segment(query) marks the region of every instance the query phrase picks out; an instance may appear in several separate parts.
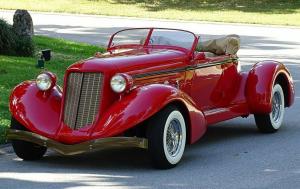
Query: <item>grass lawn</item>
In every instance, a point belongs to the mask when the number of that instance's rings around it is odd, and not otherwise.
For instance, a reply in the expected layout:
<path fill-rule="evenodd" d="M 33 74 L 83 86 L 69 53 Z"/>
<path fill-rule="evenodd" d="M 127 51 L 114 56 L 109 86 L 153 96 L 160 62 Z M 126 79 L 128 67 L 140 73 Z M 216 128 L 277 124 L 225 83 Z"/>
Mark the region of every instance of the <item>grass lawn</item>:
<path fill-rule="evenodd" d="M 229 22 L 244 23 L 267 24 L 300 26 L 300 0 L 294 0 L 226 0 L 222 1 L 218 0 L 15 0 L 11 1 L 7 0 L 0 0 L 0 9 L 24 9 L 36 11 L 57 12 L 79 13 L 86 14 L 126 16 L 153 18 L 179 19 L 184 20 L 199 20 L 208 21 Z"/>
<path fill-rule="evenodd" d="M 0 144 L 5 142 L 5 130 L 9 127 L 10 123 L 10 114 L 8 108 L 8 101 L 10 93 L 14 86 L 25 80 L 34 79 L 42 70 L 35 67 L 36 62 L 37 58 L 30 58 L 10 56 L 6 56 L 0 55 L 0 121 Z M 46 69 L 55 73 L 58 77 L 58 82 L 61 86 L 63 80 L 63 76 L 66 69 L 69 65 L 81 59 L 87 58 L 91 56 L 98 51 L 102 52 L 105 49 L 82 43 L 77 43 L 60 39 L 56 39 L 45 37 L 39 36 L 35 36 L 34 41 L 36 45 L 36 50 L 37 52 L 42 49 L 51 49 L 53 53 L 52 60 L 48 63 L 46 63 Z"/>

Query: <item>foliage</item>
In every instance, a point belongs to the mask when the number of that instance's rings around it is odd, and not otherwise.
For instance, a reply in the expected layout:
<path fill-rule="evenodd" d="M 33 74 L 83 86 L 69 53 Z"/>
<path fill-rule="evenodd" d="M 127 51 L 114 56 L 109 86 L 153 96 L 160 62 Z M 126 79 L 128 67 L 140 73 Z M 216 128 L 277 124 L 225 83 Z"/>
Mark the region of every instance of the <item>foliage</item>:
<path fill-rule="evenodd" d="M 31 37 L 18 36 L 14 31 L 11 25 L 10 25 L 4 20 L 0 19 L 0 54 L 7 55 L 29 56 L 33 56 L 34 52 L 34 45 L 32 40 Z"/>
<path fill-rule="evenodd" d="M 15 40 L 15 36 L 13 35 L 12 28 L 5 20 L 0 19 L 0 54 L 14 54 L 14 49 L 16 41 Z"/>
<path fill-rule="evenodd" d="M 10 115 L 8 106 L 9 100 L 9 95 L 14 87 L 18 84 L 25 80 L 34 79 L 42 70 L 35 67 L 36 62 L 38 57 L 26 57 L 6 56 L 0 55 L 0 122 L 0 143 L 4 141 L 4 134 L 6 130 L 10 124 Z M 43 49 L 51 49 L 53 55 L 51 60 L 45 64 L 45 69 L 51 71 L 57 75 L 58 79 L 58 84 L 62 85 L 64 73 L 68 66 L 73 63 L 78 61 L 78 60 L 87 58 L 93 55 L 96 51 L 103 52 L 105 49 L 83 43 L 78 43 L 61 39 L 55 39 L 47 37 L 38 36 L 34 36 L 33 41 L 36 47 L 36 52 L 37 52 Z"/>
<path fill-rule="evenodd" d="M 15 49 L 16 55 L 21 56 L 33 56 L 34 52 L 34 44 L 31 38 L 32 37 L 20 37 L 16 39 Z"/>
<path fill-rule="evenodd" d="M 138 4 L 147 8 L 151 11 L 156 11 L 168 9 L 189 10 L 205 11 L 208 10 L 214 11 L 215 10 L 233 10 L 247 12 L 259 12 L 268 13 L 272 14 L 277 13 L 281 14 L 286 13 L 295 13 L 300 7 L 300 2 L 297 0 L 276 0 L 278 1 L 270 0 L 251 0 L 253 1 L 243 0 L 194 0 L 185 1 L 179 0 L 114 0 L 114 2 L 125 4 Z"/>

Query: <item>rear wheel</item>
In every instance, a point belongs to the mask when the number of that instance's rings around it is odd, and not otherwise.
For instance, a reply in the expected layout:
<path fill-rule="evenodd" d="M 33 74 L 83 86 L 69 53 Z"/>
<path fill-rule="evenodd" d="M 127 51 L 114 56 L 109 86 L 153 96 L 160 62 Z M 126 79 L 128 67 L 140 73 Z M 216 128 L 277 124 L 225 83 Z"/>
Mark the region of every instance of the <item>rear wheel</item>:
<path fill-rule="evenodd" d="M 19 140 L 15 140 L 14 138 L 11 142 L 14 150 L 17 156 L 22 159 L 27 161 L 31 161 L 40 159 L 43 157 L 47 150 L 47 148 L 30 142 Z M 12 117 L 11 124 L 11 129 L 13 129 L 27 131 L 27 129 L 22 125 L 14 119 Z"/>
<path fill-rule="evenodd" d="M 283 90 L 280 84 L 275 84 L 272 90 L 272 110 L 270 114 L 256 114 L 254 115 L 256 123 L 257 126 L 260 131 L 264 133 L 272 133 L 278 131 L 278 130 L 281 126 L 283 121 L 285 108 L 284 105 L 284 95 Z"/>
<path fill-rule="evenodd" d="M 153 117 L 149 120 L 147 130 L 147 136 L 149 144 L 148 148 L 153 164 L 156 168 L 165 169 L 171 168 L 176 166 L 180 161 L 183 155 L 185 147 L 186 141 L 186 125 L 184 117 L 180 111 L 174 106 L 168 106 L 158 113 Z"/>

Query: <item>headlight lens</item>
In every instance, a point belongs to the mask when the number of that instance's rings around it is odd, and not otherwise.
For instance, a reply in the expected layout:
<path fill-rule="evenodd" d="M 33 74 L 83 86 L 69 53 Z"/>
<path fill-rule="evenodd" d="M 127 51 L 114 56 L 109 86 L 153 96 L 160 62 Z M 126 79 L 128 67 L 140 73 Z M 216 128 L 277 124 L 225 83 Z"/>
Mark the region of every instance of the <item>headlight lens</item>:
<path fill-rule="evenodd" d="M 116 75 L 111 78 L 110 84 L 113 91 L 117 93 L 120 93 L 125 91 L 127 84 L 126 78 L 123 76 L 119 74 Z"/>
<path fill-rule="evenodd" d="M 45 91 L 49 89 L 50 89 L 51 85 L 52 87 L 52 82 L 51 77 L 47 74 L 45 73 L 41 73 L 43 74 L 38 75 L 36 81 L 37 86 L 40 90 Z"/>

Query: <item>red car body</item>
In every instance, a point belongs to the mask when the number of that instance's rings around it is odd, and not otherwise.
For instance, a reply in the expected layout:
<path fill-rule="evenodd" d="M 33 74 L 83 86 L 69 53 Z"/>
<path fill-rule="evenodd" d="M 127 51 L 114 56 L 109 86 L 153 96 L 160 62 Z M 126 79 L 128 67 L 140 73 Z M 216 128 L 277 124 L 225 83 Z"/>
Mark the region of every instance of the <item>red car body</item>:
<path fill-rule="evenodd" d="M 73 145 L 88 141 L 110 137 L 123 136 L 127 131 L 136 127 L 140 127 L 143 123 L 169 104 L 174 104 L 180 107 L 187 119 L 187 142 L 191 144 L 195 142 L 204 135 L 209 125 L 241 116 L 247 116 L 251 114 L 265 114 L 271 112 L 272 87 L 276 81 L 282 83 L 286 107 L 292 106 L 294 99 L 294 88 L 292 79 L 289 70 L 281 63 L 269 60 L 256 63 L 249 72 L 240 71 L 238 59 L 230 55 L 207 57 L 204 52 L 196 52 L 195 48 L 199 39 L 195 36 L 191 49 L 187 49 L 182 47 L 166 45 L 151 45 L 149 41 L 154 28 L 150 28 L 145 44 L 137 44 L 113 45 L 114 34 L 109 43 L 107 52 L 88 59 L 80 61 L 72 65 L 66 70 L 63 89 L 55 85 L 50 91 L 39 91 L 35 81 L 26 81 L 16 86 L 10 97 L 10 110 L 13 118 L 23 125 L 29 131 L 63 144 Z M 64 121 L 64 112 L 69 74 L 74 73 L 103 73 L 101 98 L 98 112 L 92 124 L 86 125 L 79 129 L 72 129 Z M 109 83 L 112 77 L 119 73 L 129 76 L 131 87 L 124 92 L 119 94 L 112 90 Z"/>

